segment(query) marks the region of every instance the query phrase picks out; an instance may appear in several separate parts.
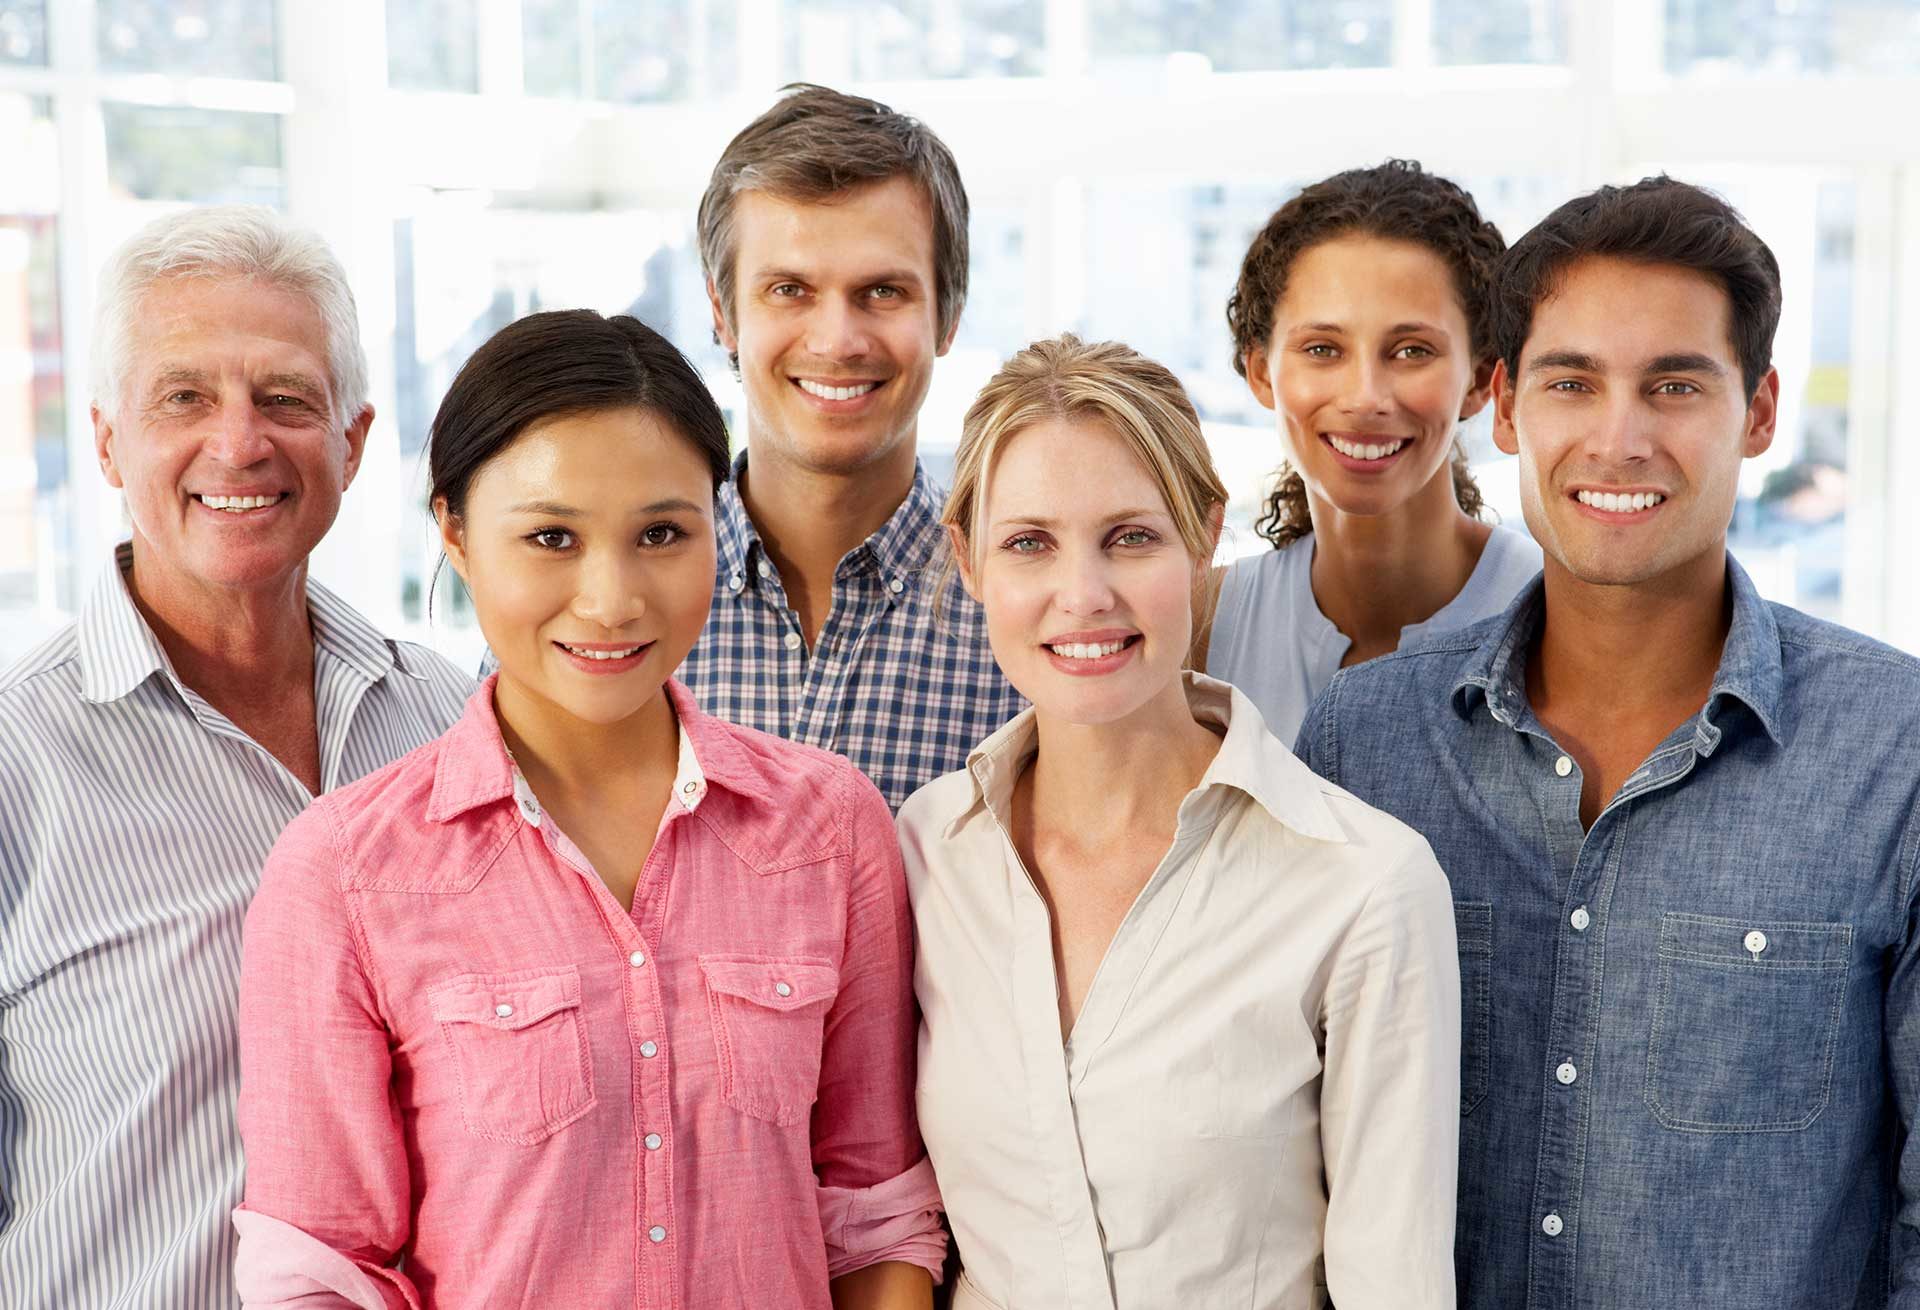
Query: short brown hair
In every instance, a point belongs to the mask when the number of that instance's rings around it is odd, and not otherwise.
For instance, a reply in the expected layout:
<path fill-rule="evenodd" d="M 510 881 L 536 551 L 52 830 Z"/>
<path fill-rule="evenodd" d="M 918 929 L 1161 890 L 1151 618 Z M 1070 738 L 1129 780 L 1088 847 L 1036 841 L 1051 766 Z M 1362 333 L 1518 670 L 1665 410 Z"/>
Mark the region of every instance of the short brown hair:
<path fill-rule="evenodd" d="M 968 201 L 954 158 L 945 144 L 924 124 L 881 103 L 804 82 L 783 87 L 782 98 L 734 137 L 718 160 L 698 209 L 697 231 L 702 265 L 728 325 L 734 323 L 735 257 L 734 215 L 736 198 L 743 192 L 762 191 L 782 199 L 819 202 L 861 186 L 904 176 L 918 183 L 926 193 L 932 215 L 938 333 L 943 340 L 952 332 L 965 302 L 968 280 Z"/>
<path fill-rule="evenodd" d="M 1702 188 L 1660 174 L 1627 186 L 1607 186 L 1562 204 L 1519 240 L 1500 265 L 1493 299 L 1496 347 L 1510 375 L 1516 375 L 1535 308 L 1556 291 L 1569 266 L 1584 257 L 1611 257 L 1648 265 L 1672 265 L 1702 274 L 1720 284 L 1730 300 L 1730 337 L 1750 400 L 1771 365 L 1773 341 L 1782 310 L 1780 272 L 1772 251 L 1725 200 Z"/>
<path fill-rule="evenodd" d="M 1249 352 L 1271 342 L 1276 309 L 1293 262 L 1309 248 L 1341 236 L 1356 235 L 1408 242 L 1429 249 L 1447 265 L 1468 327 L 1476 364 L 1496 357 L 1492 323 L 1493 279 L 1506 245 L 1497 227 L 1482 217 L 1472 196 L 1457 184 L 1424 170 L 1417 161 L 1390 159 L 1380 165 L 1341 172 L 1306 187 L 1277 210 L 1251 244 L 1226 311 L 1234 347 L 1233 367 L 1245 377 Z M 1297 471 L 1284 467 L 1255 529 L 1278 549 L 1311 531 L 1304 483 Z M 1452 469 L 1457 501 L 1464 512 L 1477 518 L 1483 510 L 1482 496 L 1470 473 L 1464 449 L 1456 442 Z"/>

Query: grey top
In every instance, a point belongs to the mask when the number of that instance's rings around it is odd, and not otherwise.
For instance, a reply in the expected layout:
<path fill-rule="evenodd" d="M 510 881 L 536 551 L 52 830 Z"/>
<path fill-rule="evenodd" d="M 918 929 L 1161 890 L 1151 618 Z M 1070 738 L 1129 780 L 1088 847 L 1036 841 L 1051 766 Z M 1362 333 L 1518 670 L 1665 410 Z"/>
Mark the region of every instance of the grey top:
<path fill-rule="evenodd" d="M 1315 541 L 1310 533 L 1284 548 L 1237 560 L 1227 569 L 1217 604 L 1205 673 L 1235 685 L 1253 701 L 1273 734 L 1291 745 L 1309 708 L 1340 667 L 1352 643 L 1319 609 L 1309 581 Z M 1522 533 L 1496 527 L 1461 592 L 1427 620 L 1401 628 L 1402 648 L 1422 637 L 1458 629 L 1502 612 L 1522 587 L 1541 570 L 1539 547 Z"/>

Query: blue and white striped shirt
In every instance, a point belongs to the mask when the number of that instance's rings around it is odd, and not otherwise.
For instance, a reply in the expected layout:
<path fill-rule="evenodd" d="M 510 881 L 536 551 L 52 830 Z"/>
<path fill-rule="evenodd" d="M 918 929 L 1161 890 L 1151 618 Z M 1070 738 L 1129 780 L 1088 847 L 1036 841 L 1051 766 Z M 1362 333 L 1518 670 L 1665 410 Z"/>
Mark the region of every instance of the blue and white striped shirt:
<path fill-rule="evenodd" d="M 909 496 L 879 530 L 843 558 L 836 569 L 830 615 L 810 651 L 775 569 L 740 499 L 737 483 L 747 464 L 744 451 L 716 499 L 717 581 L 707 627 L 677 674 L 705 711 L 734 723 L 842 754 L 866 773 L 895 811 L 920 786 L 963 766 L 970 750 L 1026 706 L 999 669 L 988 644 L 984 614 L 953 575 L 945 580 L 946 599 L 937 619 L 935 601 L 942 588 L 938 565 L 946 536 L 939 522 L 941 494 L 918 463 Z"/>
<path fill-rule="evenodd" d="M 132 550 L 123 543 L 73 623 L 0 675 L 0 1304 L 11 1310 L 234 1306 L 232 1210 L 241 1198 L 242 1156 L 234 1118 L 239 1068 L 235 1024 L 243 917 L 265 858 L 283 827 L 313 799 L 299 779 L 177 678 L 124 584 Z M 316 646 L 313 688 L 324 786 L 352 781 L 436 737 L 457 718 L 472 682 L 431 652 L 383 637 L 343 602 L 309 580 L 308 608 Z"/>

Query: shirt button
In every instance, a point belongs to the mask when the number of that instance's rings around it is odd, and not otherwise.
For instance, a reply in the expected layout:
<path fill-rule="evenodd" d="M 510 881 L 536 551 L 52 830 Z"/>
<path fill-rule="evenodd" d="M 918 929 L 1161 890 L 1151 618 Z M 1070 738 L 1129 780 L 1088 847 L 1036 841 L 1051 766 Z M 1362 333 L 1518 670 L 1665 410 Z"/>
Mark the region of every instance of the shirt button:
<path fill-rule="evenodd" d="M 904 591 L 905 587 L 904 581 L 897 577 L 890 580 L 888 584 L 889 591 L 897 595 Z"/>
<path fill-rule="evenodd" d="M 1563 754 L 1555 761 L 1554 768 L 1557 775 L 1563 778 L 1569 776 L 1573 769 L 1573 763 L 1570 757 Z"/>
<path fill-rule="evenodd" d="M 1571 926 L 1577 931 L 1583 932 L 1590 926 L 1591 918 L 1588 910 L 1584 905 L 1575 909 L 1570 916 Z"/>
<path fill-rule="evenodd" d="M 644 1139 L 644 1144 L 647 1150 L 651 1151 L 660 1149 L 662 1145 L 662 1139 L 660 1135 L 656 1133 L 648 1133 Z"/>
<path fill-rule="evenodd" d="M 505 1003 L 498 1003 L 495 1008 L 495 1013 L 497 1017 L 504 1018 L 511 1017 L 514 1012 L 514 1008 L 511 1004 Z"/>
<path fill-rule="evenodd" d="M 1562 1085 L 1570 1085 L 1576 1081 L 1578 1074 L 1576 1066 L 1570 1062 L 1564 1062 L 1556 1069 L 1556 1077 Z"/>
<path fill-rule="evenodd" d="M 792 993 L 792 988 L 786 981 L 777 982 L 774 989 L 777 995 L 783 998 L 790 997 Z"/>
<path fill-rule="evenodd" d="M 1768 947 L 1768 940 L 1764 932 L 1755 930 L 1749 932 L 1745 937 L 1744 942 L 1745 948 L 1756 957 Z"/>
<path fill-rule="evenodd" d="M 699 789 L 700 785 L 697 780 L 689 780 L 683 786 L 683 793 L 690 795 L 696 793 Z"/>
<path fill-rule="evenodd" d="M 650 1040 L 642 1043 L 640 1050 L 643 1058 L 653 1058 L 657 1053 L 658 1048 L 655 1042 Z"/>
<path fill-rule="evenodd" d="M 1549 1213 L 1543 1218 L 1541 1226 L 1543 1232 L 1550 1237 L 1557 1237 L 1564 1231 L 1564 1225 L 1562 1219 L 1557 1213 Z"/>
<path fill-rule="evenodd" d="M 667 1235 L 665 1228 L 661 1226 L 655 1225 L 648 1230 L 648 1235 L 650 1240 L 655 1243 L 659 1243 L 664 1241 Z"/>
<path fill-rule="evenodd" d="M 727 584 L 730 590 L 737 591 L 741 590 L 744 584 L 744 579 L 742 575 L 736 573 L 729 576 Z"/>
<path fill-rule="evenodd" d="M 642 951 L 636 950 L 630 954 L 628 958 L 630 966 L 638 968 L 644 965 L 646 957 Z"/>
<path fill-rule="evenodd" d="M 788 632 L 783 639 L 784 646 L 789 650 L 797 650 L 803 644 L 803 639 L 798 632 Z"/>

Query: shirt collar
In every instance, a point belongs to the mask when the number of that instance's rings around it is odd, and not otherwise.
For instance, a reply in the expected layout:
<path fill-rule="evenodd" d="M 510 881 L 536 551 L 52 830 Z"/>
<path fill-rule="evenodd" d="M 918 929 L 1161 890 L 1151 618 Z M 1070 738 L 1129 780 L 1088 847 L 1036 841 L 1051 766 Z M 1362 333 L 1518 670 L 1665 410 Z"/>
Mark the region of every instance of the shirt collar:
<path fill-rule="evenodd" d="M 905 499 L 885 523 L 848 557 L 856 567 L 871 560 L 872 569 L 887 579 L 904 579 L 924 571 L 944 536 L 940 527 L 943 493 L 932 481 L 921 462 L 916 459 L 913 482 Z M 743 449 L 735 459 L 730 477 L 721 486 L 716 497 L 716 540 L 719 572 L 725 590 L 733 594 L 754 587 L 759 577 L 754 565 L 765 556 L 765 549 L 739 494 L 739 483 L 747 468 L 749 451 Z"/>
<path fill-rule="evenodd" d="M 524 783 L 504 745 L 492 697 L 499 674 L 488 675 L 470 697 L 462 716 L 442 738 L 426 819 L 445 823 L 481 806 L 517 797 Z M 670 680 L 665 687 L 681 731 L 673 795 L 688 811 L 694 810 L 716 785 L 750 800 L 772 803 L 771 779 L 739 745 L 727 726 L 700 711 L 691 694 L 678 681 Z"/>
<path fill-rule="evenodd" d="M 1255 705 L 1239 689 L 1205 675 L 1189 672 L 1183 675 L 1188 702 L 1197 721 L 1224 731 L 1221 747 L 1182 807 L 1224 789 L 1245 793 L 1277 822 L 1309 838 L 1344 843 L 1346 834 L 1325 801 L 1320 780 L 1268 730 Z M 953 838 L 971 815 L 984 807 L 1005 825 L 1014 784 L 1036 748 L 1035 711 L 1029 706 L 969 753 L 966 768 L 972 784 L 962 804 L 943 829 L 945 837 Z"/>
<path fill-rule="evenodd" d="M 1725 730 L 1715 722 L 1720 707 L 1731 701 L 1745 706 L 1777 745 L 1784 740 L 1783 673 L 1778 625 L 1768 604 L 1761 598 L 1742 566 L 1729 554 L 1727 570 L 1732 616 L 1719 664 L 1702 713 L 1701 745 L 1710 754 Z M 1484 699 L 1497 718 L 1512 727 L 1518 720 L 1520 703 L 1524 698 L 1524 665 L 1544 609 L 1544 576 L 1524 587 L 1471 654 L 1453 689 L 1453 704 L 1462 717 L 1470 717 L 1475 699 Z"/>
<path fill-rule="evenodd" d="M 77 622 L 83 698 L 94 703 L 112 702 L 126 696 L 156 672 L 178 681 L 165 652 L 133 600 L 128 581 L 133 565 L 132 543 L 119 542 L 111 558 L 84 600 Z M 410 667 L 395 655 L 395 647 L 359 613 L 320 584 L 308 578 L 306 585 L 308 611 L 316 646 L 377 682 L 397 667 L 412 678 L 426 679 L 426 669 Z"/>

